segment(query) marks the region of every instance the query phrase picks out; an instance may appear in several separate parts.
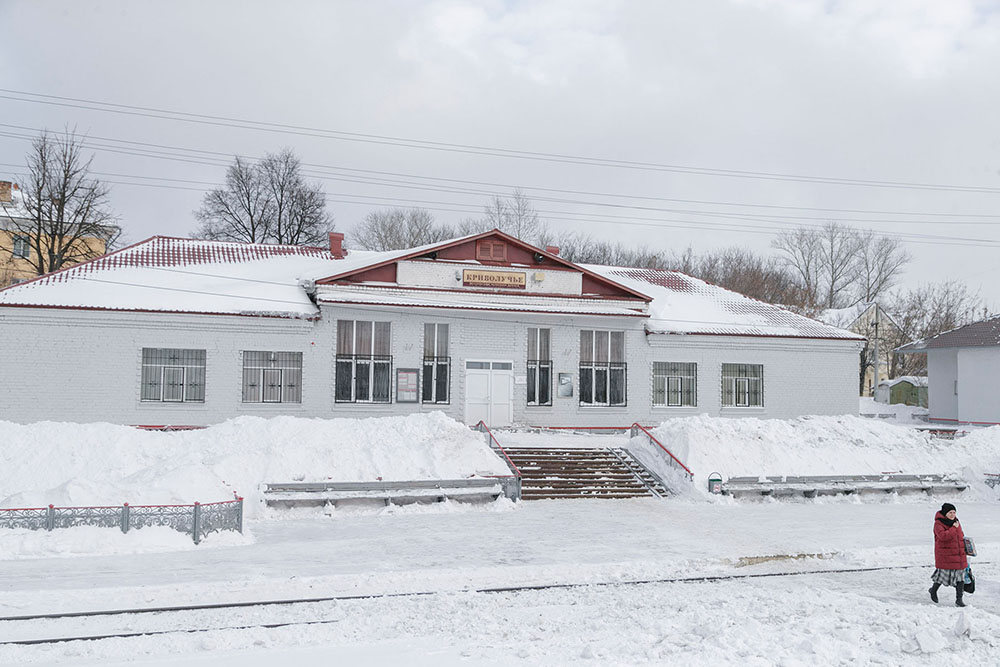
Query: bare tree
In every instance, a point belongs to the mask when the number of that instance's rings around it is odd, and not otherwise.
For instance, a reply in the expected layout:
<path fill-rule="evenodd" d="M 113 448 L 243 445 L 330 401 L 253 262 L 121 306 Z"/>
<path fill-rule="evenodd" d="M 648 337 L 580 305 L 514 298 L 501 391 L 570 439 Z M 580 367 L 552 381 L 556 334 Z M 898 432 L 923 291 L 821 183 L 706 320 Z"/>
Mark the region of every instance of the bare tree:
<path fill-rule="evenodd" d="M 122 232 L 110 207 L 109 188 L 89 174 L 93 158 L 83 155 L 83 139 L 70 129 L 61 134 L 51 135 L 44 131 L 33 142 L 26 160 L 28 176 L 20 189 L 20 206 L 3 208 L 3 223 L 13 234 L 27 239 L 32 251 L 24 259 L 36 274 L 40 275 L 100 256 L 114 247 Z"/>
<path fill-rule="evenodd" d="M 818 236 L 821 262 L 821 274 L 824 280 L 824 296 L 823 305 L 827 308 L 835 308 L 842 307 L 851 285 L 857 252 L 860 244 L 857 232 L 853 229 L 830 221 L 822 227 Z"/>
<path fill-rule="evenodd" d="M 822 254 L 818 237 L 814 230 L 803 228 L 781 232 L 771 245 L 783 254 L 782 258 L 786 268 L 795 275 L 800 288 L 808 300 L 815 302 L 820 289 Z"/>
<path fill-rule="evenodd" d="M 879 235 L 870 229 L 858 233 L 858 247 L 856 251 L 852 281 L 855 292 L 855 302 L 871 303 L 895 284 L 912 257 L 904 248 L 901 240 Z"/>
<path fill-rule="evenodd" d="M 319 186 L 307 183 L 301 175 L 299 161 L 292 151 L 286 149 L 276 154 L 269 154 L 256 164 L 238 156 L 227 169 L 225 185 L 206 194 L 200 208 L 194 213 L 201 225 L 194 235 L 198 238 L 256 243 L 298 244 L 322 244 L 333 227 L 332 217 L 326 212 L 325 195 Z"/>
<path fill-rule="evenodd" d="M 432 215 L 424 209 L 414 208 L 409 210 L 396 208 L 370 212 L 354 228 L 352 238 L 362 249 L 381 251 L 410 248 L 446 240 L 455 235 L 454 230 L 446 226 L 436 225 Z"/>
<path fill-rule="evenodd" d="M 332 228 L 332 218 L 326 211 L 326 195 L 319 186 L 306 183 L 300 172 L 300 161 L 290 149 L 284 149 L 280 153 L 267 155 L 258 165 L 261 178 L 272 203 L 271 228 L 270 241 L 280 244 L 305 245 L 323 244 L 327 239 L 327 234 Z"/>
<path fill-rule="evenodd" d="M 484 217 L 476 219 L 465 219 L 459 225 L 457 231 L 461 234 L 477 233 L 495 228 L 529 243 L 538 243 L 539 236 L 545 234 L 545 230 L 532 203 L 522 190 L 516 188 L 508 198 L 494 195 L 484 210 Z"/>
<path fill-rule="evenodd" d="M 910 341 L 924 338 L 959 327 L 989 316 L 979 293 L 970 291 L 967 285 L 956 280 L 950 280 L 939 283 L 922 285 L 908 291 L 890 296 L 886 308 L 902 331 L 898 340 L 891 341 L 893 348 Z M 921 354 L 893 355 L 890 371 L 892 377 L 926 372 L 926 354 Z"/>

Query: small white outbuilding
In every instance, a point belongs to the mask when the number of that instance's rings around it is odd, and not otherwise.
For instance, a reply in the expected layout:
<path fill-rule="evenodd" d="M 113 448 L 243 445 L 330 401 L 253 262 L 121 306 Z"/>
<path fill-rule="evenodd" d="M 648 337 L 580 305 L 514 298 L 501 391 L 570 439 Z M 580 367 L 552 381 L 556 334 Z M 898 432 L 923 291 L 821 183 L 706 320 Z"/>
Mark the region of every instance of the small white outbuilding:
<path fill-rule="evenodd" d="M 927 354 L 929 418 L 933 421 L 948 423 L 1000 424 L 1000 395 L 997 391 L 997 383 L 1000 378 L 1000 316 L 968 325 L 902 346 L 897 351 L 911 354 L 918 353 Z"/>

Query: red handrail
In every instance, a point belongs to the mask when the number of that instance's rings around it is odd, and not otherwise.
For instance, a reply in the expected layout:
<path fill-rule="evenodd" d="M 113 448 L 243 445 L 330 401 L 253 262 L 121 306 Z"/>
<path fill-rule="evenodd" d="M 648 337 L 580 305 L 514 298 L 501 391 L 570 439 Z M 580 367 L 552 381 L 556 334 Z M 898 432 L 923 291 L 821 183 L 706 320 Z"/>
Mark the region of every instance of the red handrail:
<path fill-rule="evenodd" d="M 502 453 L 511 469 L 515 472 L 515 476 L 521 478 L 522 474 L 520 470 L 508 455 L 502 446 L 492 433 L 488 426 L 481 420 L 474 428 L 478 429 L 482 427 L 496 445 L 497 449 Z"/>
<path fill-rule="evenodd" d="M 638 423 L 634 423 L 631 428 L 636 428 L 642 431 L 649 439 L 651 441 L 657 445 L 678 465 L 691 477 L 693 478 L 693 472 L 684 464 L 657 439 L 650 432 L 647 428 Z"/>

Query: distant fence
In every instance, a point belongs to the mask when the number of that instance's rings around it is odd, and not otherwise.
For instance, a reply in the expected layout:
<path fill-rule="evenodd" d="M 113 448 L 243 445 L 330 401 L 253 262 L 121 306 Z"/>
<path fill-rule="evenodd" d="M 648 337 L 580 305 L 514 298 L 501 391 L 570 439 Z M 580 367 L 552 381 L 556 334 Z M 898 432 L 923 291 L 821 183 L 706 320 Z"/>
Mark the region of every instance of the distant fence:
<path fill-rule="evenodd" d="M 119 528 L 123 533 L 149 526 L 164 526 L 192 536 L 194 543 L 198 544 L 207 534 L 229 530 L 243 533 L 243 498 L 236 495 L 235 500 L 203 504 L 197 502 L 192 505 L 132 505 L 84 507 L 60 507 L 0 509 L 0 528 L 16 528 L 51 531 L 56 529 L 83 526 Z"/>

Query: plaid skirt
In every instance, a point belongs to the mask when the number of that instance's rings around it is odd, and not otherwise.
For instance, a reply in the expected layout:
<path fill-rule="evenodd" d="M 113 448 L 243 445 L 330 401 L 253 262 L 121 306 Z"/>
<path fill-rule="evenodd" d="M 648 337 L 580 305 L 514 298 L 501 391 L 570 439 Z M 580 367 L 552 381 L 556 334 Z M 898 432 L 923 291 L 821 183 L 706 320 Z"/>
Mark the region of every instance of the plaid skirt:
<path fill-rule="evenodd" d="M 940 569 L 935 569 L 931 577 L 933 582 L 948 587 L 954 587 L 964 583 L 964 579 L 965 569 L 956 570 Z"/>

